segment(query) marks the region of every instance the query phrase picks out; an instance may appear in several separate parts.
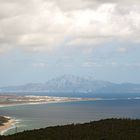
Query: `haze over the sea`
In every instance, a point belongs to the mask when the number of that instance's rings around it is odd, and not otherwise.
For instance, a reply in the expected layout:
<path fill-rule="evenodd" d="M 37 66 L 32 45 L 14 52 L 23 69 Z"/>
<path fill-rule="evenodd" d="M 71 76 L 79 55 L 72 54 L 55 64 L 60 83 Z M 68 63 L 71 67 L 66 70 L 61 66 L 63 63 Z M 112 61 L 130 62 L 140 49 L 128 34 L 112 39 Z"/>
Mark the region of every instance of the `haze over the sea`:
<path fill-rule="evenodd" d="M 0 86 L 15 85 L 19 85 L 34 82 L 44 82 L 52 78 L 65 74 L 71 74 L 79 76 L 93 77 L 100 80 L 105 80 L 113 82 L 125 82 L 140 83 L 140 78 L 139 74 L 140 68 L 140 17 L 140 0 L 70 0 L 72 1 L 64 0 L 0 0 Z"/>

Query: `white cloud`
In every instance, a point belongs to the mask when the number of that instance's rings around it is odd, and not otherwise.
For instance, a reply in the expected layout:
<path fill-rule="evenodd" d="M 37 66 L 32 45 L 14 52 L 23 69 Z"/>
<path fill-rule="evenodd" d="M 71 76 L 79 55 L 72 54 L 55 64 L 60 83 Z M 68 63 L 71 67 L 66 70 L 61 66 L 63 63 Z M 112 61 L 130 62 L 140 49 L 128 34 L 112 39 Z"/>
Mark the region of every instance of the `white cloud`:
<path fill-rule="evenodd" d="M 39 63 L 33 63 L 32 65 L 33 67 L 37 67 L 41 68 L 48 67 L 48 64 L 41 62 Z"/>
<path fill-rule="evenodd" d="M 127 67 L 136 68 L 140 68 L 140 63 L 126 63 L 125 66 Z"/>
<path fill-rule="evenodd" d="M 122 48 L 118 48 L 118 50 L 117 51 L 121 53 L 126 53 L 127 51 L 127 49 L 123 47 Z"/>
<path fill-rule="evenodd" d="M 82 67 L 103 67 L 103 64 L 101 64 L 96 62 L 90 61 L 86 61 L 88 62 L 84 62 L 82 65 Z"/>
<path fill-rule="evenodd" d="M 0 53 L 8 50 L 15 47 L 19 48 L 23 48 L 27 50 L 34 51 L 53 51 L 54 49 L 58 49 L 63 46 L 86 46 L 95 46 L 100 43 L 104 43 L 113 39 L 116 39 L 120 41 L 140 42 L 139 35 L 140 37 L 140 6 L 138 1 L 131 2 L 131 1 L 126 2 L 125 0 L 121 1 L 105 1 L 104 0 L 96 1 L 86 0 L 88 1 L 78 0 L 72 0 L 70 4 L 67 0 L 28 0 L 28 2 L 24 0 L 12 0 L 14 1 L 6 0 L 0 0 Z"/>
<path fill-rule="evenodd" d="M 122 63 L 114 61 L 106 62 L 98 62 L 94 61 L 96 62 L 89 60 L 91 61 L 86 61 L 80 66 L 90 68 L 96 68 L 94 67 L 98 68 L 96 67 L 100 68 L 103 67 L 101 68 L 106 67 L 114 67 L 117 68 L 115 67 L 119 68 L 121 67 L 122 68 L 140 68 L 140 63 L 138 62 L 128 62 L 130 63 L 126 62 L 122 62 Z"/>

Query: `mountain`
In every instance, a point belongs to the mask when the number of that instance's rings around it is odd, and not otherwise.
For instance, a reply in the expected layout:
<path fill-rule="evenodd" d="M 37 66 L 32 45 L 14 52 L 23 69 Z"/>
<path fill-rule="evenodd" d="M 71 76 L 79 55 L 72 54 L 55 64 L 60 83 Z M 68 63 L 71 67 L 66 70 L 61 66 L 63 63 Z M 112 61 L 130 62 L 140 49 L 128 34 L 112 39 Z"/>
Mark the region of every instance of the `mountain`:
<path fill-rule="evenodd" d="M 64 75 L 60 77 L 59 77 L 49 80 L 45 83 L 32 83 L 24 85 L 19 86 L 15 86 L 1 87 L 0 90 L 2 92 L 45 92 L 70 93 L 140 93 L 140 84 L 125 83 L 119 84 L 114 83 L 106 81 L 99 80 L 95 80 L 92 78 L 86 78 L 70 75 Z"/>

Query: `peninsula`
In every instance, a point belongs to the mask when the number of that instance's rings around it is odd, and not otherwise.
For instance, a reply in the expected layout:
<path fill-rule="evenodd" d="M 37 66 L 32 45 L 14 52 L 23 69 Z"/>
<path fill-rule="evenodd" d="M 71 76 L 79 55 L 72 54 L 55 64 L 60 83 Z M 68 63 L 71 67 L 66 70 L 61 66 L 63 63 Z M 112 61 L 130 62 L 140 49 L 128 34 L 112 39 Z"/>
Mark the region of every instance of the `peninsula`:
<path fill-rule="evenodd" d="M 66 97 L 62 97 L 46 96 L 34 96 L 30 95 L 26 96 L 8 95 L 0 95 L 0 107 L 7 106 L 19 105 L 30 104 L 40 104 L 51 103 L 64 102 L 83 101 L 95 100 L 95 98 L 82 98 Z"/>

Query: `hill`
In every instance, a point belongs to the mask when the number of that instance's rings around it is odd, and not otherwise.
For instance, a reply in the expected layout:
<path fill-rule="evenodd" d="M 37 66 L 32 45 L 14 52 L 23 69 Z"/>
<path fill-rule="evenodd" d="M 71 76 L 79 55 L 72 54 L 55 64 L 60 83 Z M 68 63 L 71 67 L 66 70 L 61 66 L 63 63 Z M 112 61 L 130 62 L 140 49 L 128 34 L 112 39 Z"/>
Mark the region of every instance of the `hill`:
<path fill-rule="evenodd" d="M 15 86 L 1 87 L 0 90 L 2 92 L 38 92 L 57 93 L 61 93 L 61 97 L 63 94 L 64 93 L 84 93 L 82 94 L 88 93 L 92 93 L 90 94 L 97 93 L 140 93 L 140 84 L 127 83 L 123 83 L 119 84 L 106 81 L 98 80 L 94 80 L 93 78 L 89 78 L 81 77 L 70 75 L 64 75 L 60 77 L 59 77 L 49 80 L 45 83 L 31 83 L 24 85 L 19 86 Z"/>
<path fill-rule="evenodd" d="M 42 129 L 37 130 L 27 131 L 20 133 L 15 134 L 10 136 L 1 136 L 0 139 L 3 140 L 140 140 L 140 120 L 120 119 L 105 119 L 107 120 L 102 120 L 88 123 L 82 124 L 74 124 L 62 126 L 50 127 Z"/>

